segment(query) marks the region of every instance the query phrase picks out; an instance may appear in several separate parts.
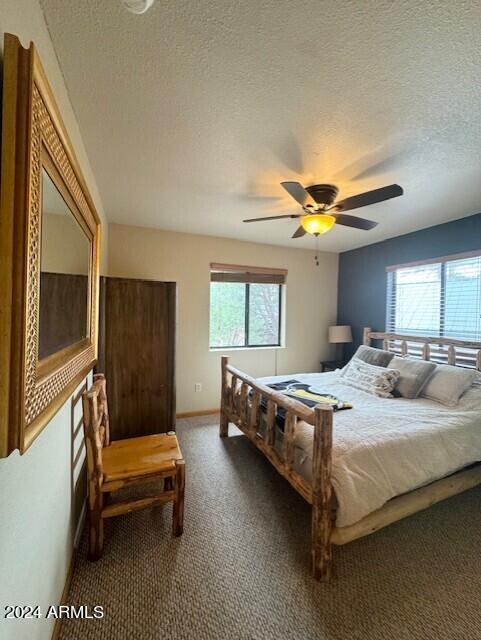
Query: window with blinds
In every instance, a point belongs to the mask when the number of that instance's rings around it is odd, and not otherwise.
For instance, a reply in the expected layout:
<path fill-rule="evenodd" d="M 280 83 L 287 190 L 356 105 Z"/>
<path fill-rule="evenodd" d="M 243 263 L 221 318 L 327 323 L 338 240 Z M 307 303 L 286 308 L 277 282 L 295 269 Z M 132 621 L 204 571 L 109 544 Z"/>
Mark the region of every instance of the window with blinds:
<path fill-rule="evenodd" d="M 287 271 L 279 269 L 266 269 L 262 268 L 219 264 L 213 263 L 211 267 L 210 281 L 210 348 L 248 348 L 281 346 L 282 310 L 282 291 L 286 281 Z"/>
<path fill-rule="evenodd" d="M 481 341 L 481 254 L 465 254 L 461 256 L 446 257 L 435 262 L 388 267 L 387 310 L 387 331 L 405 335 L 412 335 L 456 338 L 475 341 Z"/>

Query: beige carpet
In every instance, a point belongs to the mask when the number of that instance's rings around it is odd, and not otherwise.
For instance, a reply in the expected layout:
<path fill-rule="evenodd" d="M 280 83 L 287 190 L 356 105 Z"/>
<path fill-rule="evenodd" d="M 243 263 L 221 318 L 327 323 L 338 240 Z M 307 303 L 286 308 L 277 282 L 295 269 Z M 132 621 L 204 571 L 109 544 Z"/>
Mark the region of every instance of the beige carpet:
<path fill-rule="evenodd" d="M 335 579 L 328 585 L 320 585 L 311 579 L 309 561 L 310 508 L 241 435 L 219 440 L 215 416 L 179 421 L 178 434 L 187 464 L 187 493 L 185 531 L 182 539 L 171 538 L 171 507 L 122 516 L 107 522 L 105 554 L 97 564 L 86 561 L 86 538 L 84 534 L 70 593 L 70 604 L 103 604 L 106 614 L 103 620 L 68 620 L 63 623 L 62 639 L 117 640 L 215 640 L 219 639 L 306 640 L 385 640 L 475 640 L 481 637 L 481 490 L 472 490 L 345 547 L 335 548 Z"/>

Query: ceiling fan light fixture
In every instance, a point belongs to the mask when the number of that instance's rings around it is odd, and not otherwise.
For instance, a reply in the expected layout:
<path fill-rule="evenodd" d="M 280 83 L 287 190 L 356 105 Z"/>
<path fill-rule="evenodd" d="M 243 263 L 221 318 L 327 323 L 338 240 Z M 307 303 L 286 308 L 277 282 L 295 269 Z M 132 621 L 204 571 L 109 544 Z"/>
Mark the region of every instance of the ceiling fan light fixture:
<path fill-rule="evenodd" d="M 311 214 L 303 216 L 300 220 L 301 225 L 307 233 L 315 235 L 320 235 L 329 231 L 334 225 L 336 220 L 333 216 L 326 214 Z"/>

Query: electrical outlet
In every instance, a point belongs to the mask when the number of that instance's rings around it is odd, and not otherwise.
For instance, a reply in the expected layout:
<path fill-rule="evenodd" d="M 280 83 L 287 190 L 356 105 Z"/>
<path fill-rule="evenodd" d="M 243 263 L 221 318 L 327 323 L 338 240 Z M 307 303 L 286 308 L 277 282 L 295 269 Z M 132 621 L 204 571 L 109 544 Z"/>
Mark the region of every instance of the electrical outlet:
<path fill-rule="evenodd" d="M 194 388 L 195 392 L 201 392 L 202 390 L 202 385 L 199 381 L 198 383 L 195 383 Z"/>

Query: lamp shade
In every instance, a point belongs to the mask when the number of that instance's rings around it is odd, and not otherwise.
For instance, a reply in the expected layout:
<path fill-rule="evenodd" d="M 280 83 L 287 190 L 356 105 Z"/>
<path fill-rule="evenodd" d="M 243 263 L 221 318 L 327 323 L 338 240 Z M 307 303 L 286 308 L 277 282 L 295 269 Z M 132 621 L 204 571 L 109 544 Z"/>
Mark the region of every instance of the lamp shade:
<path fill-rule="evenodd" d="M 351 327 L 347 325 L 338 325 L 329 327 L 329 343 L 348 343 L 352 342 L 352 336 Z"/>
<path fill-rule="evenodd" d="M 333 226 L 335 222 L 335 218 L 333 216 L 326 214 L 307 214 L 309 215 L 302 216 L 300 220 L 301 225 L 307 233 L 318 235 L 328 232 Z"/>

